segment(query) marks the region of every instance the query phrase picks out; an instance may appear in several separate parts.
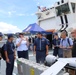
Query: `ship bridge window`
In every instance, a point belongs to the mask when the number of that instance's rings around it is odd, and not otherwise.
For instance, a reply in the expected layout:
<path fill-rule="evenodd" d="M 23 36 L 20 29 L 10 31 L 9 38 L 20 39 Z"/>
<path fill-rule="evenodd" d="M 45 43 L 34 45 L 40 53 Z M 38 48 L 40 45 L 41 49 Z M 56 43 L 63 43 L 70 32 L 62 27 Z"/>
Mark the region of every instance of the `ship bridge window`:
<path fill-rule="evenodd" d="M 71 3 L 72 7 L 73 13 L 75 13 L 75 3 Z"/>
<path fill-rule="evenodd" d="M 70 12 L 69 4 L 67 3 L 65 4 L 64 4 L 60 6 L 56 7 L 56 12 L 58 17 L 59 16 L 63 14 L 63 13 L 66 14 Z"/>

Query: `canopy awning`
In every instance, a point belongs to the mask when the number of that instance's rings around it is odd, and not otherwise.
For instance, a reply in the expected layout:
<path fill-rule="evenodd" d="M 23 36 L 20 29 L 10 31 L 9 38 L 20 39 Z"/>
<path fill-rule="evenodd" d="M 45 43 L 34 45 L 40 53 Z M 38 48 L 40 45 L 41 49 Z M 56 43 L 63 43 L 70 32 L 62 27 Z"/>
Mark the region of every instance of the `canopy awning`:
<path fill-rule="evenodd" d="M 33 34 L 37 33 L 38 32 L 46 33 L 47 34 L 51 34 L 51 32 L 48 32 L 41 28 L 38 24 L 34 23 L 32 24 L 31 24 L 26 28 L 22 31 L 25 32 L 29 32 Z"/>

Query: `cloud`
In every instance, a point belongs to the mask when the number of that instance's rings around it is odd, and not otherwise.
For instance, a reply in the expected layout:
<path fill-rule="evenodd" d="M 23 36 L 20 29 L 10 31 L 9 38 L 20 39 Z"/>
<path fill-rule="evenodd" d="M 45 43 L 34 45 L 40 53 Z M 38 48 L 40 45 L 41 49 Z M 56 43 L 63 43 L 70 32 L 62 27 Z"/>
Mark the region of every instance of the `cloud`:
<path fill-rule="evenodd" d="M 14 10 L 4 11 L 6 10 L 0 9 L 0 18 L 1 16 L 4 17 L 12 17 L 16 15 L 16 11 Z"/>
<path fill-rule="evenodd" d="M 8 17 L 11 17 L 15 15 L 16 13 L 17 12 L 13 10 L 11 11 L 6 12 Z"/>
<path fill-rule="evenodd" d="M 17 14 L 17 16 L 25 16 L 25 14 Z"/>
<path fill-rule="evenodd" d="M 5 33 L 12 33 L 21 32 L 21 31 L 18 27 L 11 24 L 3 23 L 5 22 L 0 22 L 0 32 Z"/>

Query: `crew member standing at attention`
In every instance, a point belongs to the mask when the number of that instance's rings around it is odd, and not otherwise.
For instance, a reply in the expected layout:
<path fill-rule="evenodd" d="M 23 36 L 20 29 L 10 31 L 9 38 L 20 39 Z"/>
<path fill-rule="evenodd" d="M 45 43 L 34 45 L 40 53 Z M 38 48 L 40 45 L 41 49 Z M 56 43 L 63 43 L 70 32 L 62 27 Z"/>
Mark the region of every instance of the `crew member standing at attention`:
<path fill-rule="evenodd" d="M 24 37 L 23 33 L 19 33 L 19 37 L 16 41 L 17 50 L 18 56 L 18 58 L 23 58 L 28 59 L 29 58 L 28 55 L 28 42 L 27 38 Z"/>
<path fill-rule="evenodd" d="M 48 43 L 45 37 L 44 39 L 42 36 L 42 33 L 39 32 L 37 36 L 38 38 L 35 40 L 34 45 L 34 54 L 36 54 L 36 62 L 39 63 L 43 64 L 45 60 L 46 55 L 48 55 Z"/>
<path fill-rule="evenodd" d="M 4 47 L 5 54 L 6 60 L 6 75 L 13 75 L 14 63 L 14 61 L 16 57 L 15 51 L 15 47 L 13 41 L 13 36 L 14 35 L 10 34 L 8 35 L 8 39 Z"/>

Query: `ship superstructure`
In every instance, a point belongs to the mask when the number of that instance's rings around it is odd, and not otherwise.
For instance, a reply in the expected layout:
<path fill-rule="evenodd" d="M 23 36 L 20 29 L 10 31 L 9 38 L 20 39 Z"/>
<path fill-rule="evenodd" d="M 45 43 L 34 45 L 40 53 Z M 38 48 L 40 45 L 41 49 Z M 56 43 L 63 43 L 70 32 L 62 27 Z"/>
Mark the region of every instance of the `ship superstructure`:
<path fill-rule="evenodd" d="M 60 31 L 64 30 L 71 31 L 74 27 L 75 29 L 76 23 L 76 0 L 62 0 L 60 1 L 55 3 L 53 7 L 49 8 L 44 8 L 46 9 L 41 10 L 39 6 L 38 8 L 38 12 L 37 10 L 36 14 L 38 18 L 37 21 L 40 26 L 41 27 L 47 31 L 52 30 L 56 30 Z"/>

